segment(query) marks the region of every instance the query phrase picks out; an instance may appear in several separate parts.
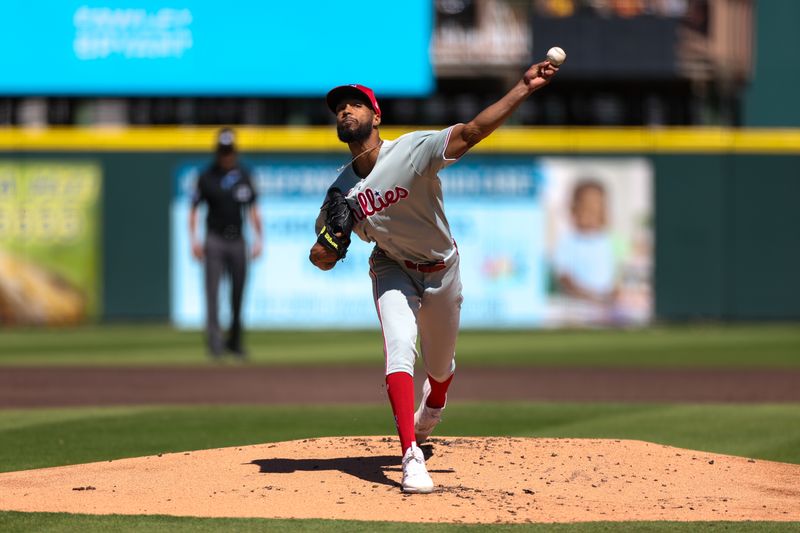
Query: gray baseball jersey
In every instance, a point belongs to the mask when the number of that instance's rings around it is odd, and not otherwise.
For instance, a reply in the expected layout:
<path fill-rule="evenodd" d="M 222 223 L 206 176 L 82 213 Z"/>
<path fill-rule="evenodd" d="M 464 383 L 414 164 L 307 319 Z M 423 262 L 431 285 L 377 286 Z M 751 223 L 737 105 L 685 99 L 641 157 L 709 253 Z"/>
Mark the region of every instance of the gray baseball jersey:
<path fill-rule="evenodd" d="M 444 154 L 452 128 L 439 131 L 422 131 L 406 134 L 393 141 L 384 141 L 373 169 L 365 179 L 359 178 L 349 163 L 332 185 L 345 194 L 356 219 L 354 231 L 363 240 L 377 243 L 369 262 L 376 308 L 383 333 L 387 375 L 399 371 L 414 375 L 414 363 L 417 356 L 416 339 L 419 333 L 421 349 L 427 372 L 437 381 L 445 381 L 455 370 L 455 347 L 462 301 L 458 254 L 444 211 L 441 183 L 437 172 L 457 159 L 446 159 Z M 321 212 L 317 220 L 317 233 L 324 223 L 325 213 Z"/>
<path fill-rule="evenodd" d="M 420 263 L 443 260 L 450 256 L 455 250 L 450 230 L 444 211 L 441 183 L 437 173 L 442 168 L 456 160 L 443 157 L 451 128 L 439 131 L 420 131 L 406 134 L 393 141 L 385 140 L 381 146 L 375 166 L 369 175 L 363 180 L 356 175 L 349 163 L 332 185 L 345 194 L 356 219 L 354 231 L 363 240 L 374 243 L 392 258 Z M 324 223 L 324 213 L 320 213 L 317 223 L 318 232 Z"/>

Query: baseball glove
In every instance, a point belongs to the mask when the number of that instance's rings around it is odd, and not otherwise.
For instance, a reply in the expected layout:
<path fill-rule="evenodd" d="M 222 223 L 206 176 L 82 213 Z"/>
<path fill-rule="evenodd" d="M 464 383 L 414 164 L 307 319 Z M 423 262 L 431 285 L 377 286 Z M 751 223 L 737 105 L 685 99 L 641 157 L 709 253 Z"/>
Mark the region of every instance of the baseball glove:
<path fill-rule="evenodd" d="M 351 241 L 350 237 L 354 223 L 352 213 L 342 192 L 336 188 L 330 188 L 322 207 L 325 212 L 325 223 L 318 235 L 317 242 L 336 253 L 337 260 L 344 259 Z"/>

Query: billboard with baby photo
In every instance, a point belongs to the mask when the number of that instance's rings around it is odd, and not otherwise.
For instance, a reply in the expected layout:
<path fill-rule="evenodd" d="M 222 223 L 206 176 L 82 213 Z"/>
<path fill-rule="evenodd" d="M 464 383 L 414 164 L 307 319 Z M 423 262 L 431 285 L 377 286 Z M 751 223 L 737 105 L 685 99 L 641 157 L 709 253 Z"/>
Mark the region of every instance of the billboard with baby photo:
<path fill-rule="evenodd" d="M 649 160 L 642 158 L 543 158 L 539 160 L 546 183 L 543 188 L 542 201 L 545 212 L 546 254 L 548 265 L 548 306 L 541 323 L 551 325 L 626 325 L 647 323 L 651 319 L 653 311 L 652 270 L 653 256 L 653 216 L 652 193 L 653 169 Z"/>
<path fill-rule="evenodd" d="M 468 328 L 516 328 L 585 325 L 617 326 L 646 323 L 651 315 L 652 205 L 651 201 L 652 169 L 648 160 L 641 158 L 586 159 L 574 158 L 540 158 L 529 155 L 470 154 L 441 172 L 446 214 L 460 254 L 463 287 L 462 326 Z M 314 223 L 326 191 L 346 157 L 333 154 L 275 154 L 242 160 L 252 171 L 265 231 L 265 253 L 249 265 L 242 319 L 249 328 L 379 328 L 369 274 L 368 258 L 375 244 L 354 240 L 345 259 L 329 272 L 318 271 L 308 260 L 309 249 L 315 240 Z M 207 162 L 189 159 L 176 170 L 172 208 L 171 313 L 173 322 L 180 327 L 202 328 L 205 318 L 202 264 L 192 258 L 187 228 L 190 200 L 199 171 Z M 229 291 L 223 286 L 220 292 L 221 320 L 227 321 Z"/>

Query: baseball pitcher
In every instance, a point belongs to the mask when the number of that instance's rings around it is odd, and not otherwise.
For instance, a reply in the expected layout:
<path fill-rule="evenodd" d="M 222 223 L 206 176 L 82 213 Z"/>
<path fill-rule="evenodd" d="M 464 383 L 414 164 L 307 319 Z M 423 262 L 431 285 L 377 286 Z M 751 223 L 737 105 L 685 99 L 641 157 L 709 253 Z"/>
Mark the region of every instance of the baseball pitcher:
<path fill-rule="evenodd" d="M 335 115 L 339 140 L 348 144 L 353 158 L 343 167 L 327 193 L 316 224 L 317 240 L 310 252 L 310 261 L 321 270 L 329 270 L 346 255 L 353 231 L 364 241 L 376 243 L 369 261 L 375 304 L 383 335 L 387 391 L 394 415 L 402 452 L 402 491 L 410 493 L 433 492 L 434 484 L 426 469 L 424 456 L 418 445 L 428 438 L 440 420 L 455 369 L 455 350 L 462 300 L 458 250 L 445 214 L 439 170 L 451 164 L 500 126 L 526 98 L 549 83 L 558 70 L 549 60 L 530 66 L 519 82 L 504 96 L 465 124 L 457 124 L 440 131 L 419 131 L 406 134 L 394 140 L 382 140 L 380 136 L 381 111 L 373 90 L 358 84 L 335 87 L 326 96 L 327 105 Z M 413 376 L 418 334 L 421 354 L 427 375 L 419 408 L 414 412 Z"/>

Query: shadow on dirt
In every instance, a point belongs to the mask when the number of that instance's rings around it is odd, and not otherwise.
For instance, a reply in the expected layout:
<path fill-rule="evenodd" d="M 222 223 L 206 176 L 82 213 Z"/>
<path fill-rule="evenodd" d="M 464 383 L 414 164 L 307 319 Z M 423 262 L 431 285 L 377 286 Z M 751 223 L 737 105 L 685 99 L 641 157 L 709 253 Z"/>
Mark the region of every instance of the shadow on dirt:
<path fill-rule="evenodd" d="M 384 472 L 401 472 L 401 459 L 399 455 L 380 455 L 378 456 L 349 457 L 326 459 L 291 459 L 279 458 L 254 460 L 249 463 L 259 466 L 260 473 L 273 474 L 288 474 L 300 471 L 315 471 L 336 470 L 371 483 L 381 484 L 399 488 L 400 484 L 388 478 Z M 428 460 L 433 454 L 431 445 L 421 445 L 424 455 Z M 433 474 L 436 470 L 428 470 Z"/>

